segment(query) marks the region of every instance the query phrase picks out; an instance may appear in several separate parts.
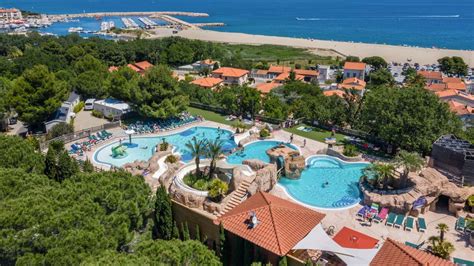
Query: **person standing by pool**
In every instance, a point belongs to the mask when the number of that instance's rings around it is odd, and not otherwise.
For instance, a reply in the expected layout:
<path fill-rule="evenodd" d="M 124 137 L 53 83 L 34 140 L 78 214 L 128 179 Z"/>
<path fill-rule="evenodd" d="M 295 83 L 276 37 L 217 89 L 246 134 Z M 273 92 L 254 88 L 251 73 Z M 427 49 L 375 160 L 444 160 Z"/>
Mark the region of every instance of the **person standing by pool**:
<path fill-rule="evenodd" d="M 303 149 L 306 145 L 306 139 L 304 139 L 303 142 Z"/>
<path fill-rule="evenodd" d="M 292 133 L 290 137 L 290 143 L 292 143 L 294 138 L 294 134 Z"/>

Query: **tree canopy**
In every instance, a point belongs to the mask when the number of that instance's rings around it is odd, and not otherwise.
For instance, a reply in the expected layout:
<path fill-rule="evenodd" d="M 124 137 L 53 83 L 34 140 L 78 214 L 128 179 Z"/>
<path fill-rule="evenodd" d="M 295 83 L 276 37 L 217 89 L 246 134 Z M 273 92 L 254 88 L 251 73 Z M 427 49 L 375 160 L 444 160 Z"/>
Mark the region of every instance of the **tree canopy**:
<path fill-rule="evenodd" d="M 466 74 L 467 76 L 468 66 L 461 57 L 454 56 L 452 57 L 444 57 L 439 59 L 438 62 L 440 65 L 440 70 L 446 74 L 465 76 Z"/>

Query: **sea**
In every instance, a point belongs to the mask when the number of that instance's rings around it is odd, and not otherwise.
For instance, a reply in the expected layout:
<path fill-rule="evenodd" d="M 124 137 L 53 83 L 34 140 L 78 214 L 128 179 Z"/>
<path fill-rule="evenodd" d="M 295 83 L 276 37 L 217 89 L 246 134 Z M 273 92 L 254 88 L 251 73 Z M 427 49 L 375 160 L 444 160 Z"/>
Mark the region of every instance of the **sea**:
<path fill-rule="evenodd" d="M 174 11 L 205 12 L 211 16 L 203 18 L 180 17 L 189 22 L 224 22 L 226 26 L 213 28 L 211 30 L 314 39 L 371 43 L 470 50 L 474 50 L 474 0 L 304 0 L 0 0 L 0 7 L 14 7 L 35 12 L 56 14 L 90 12 L 121 11 Z M 68 33 L 68 28 L 80 26 L 87 30 L 98 30 L 101 22 L 91 18 L 75 22 L 56 24 L 44 31 L 62 35 Z M 123 26 L 119 18 L 103 18 L 107 20 L 113 20 L 118 27 Z"/>

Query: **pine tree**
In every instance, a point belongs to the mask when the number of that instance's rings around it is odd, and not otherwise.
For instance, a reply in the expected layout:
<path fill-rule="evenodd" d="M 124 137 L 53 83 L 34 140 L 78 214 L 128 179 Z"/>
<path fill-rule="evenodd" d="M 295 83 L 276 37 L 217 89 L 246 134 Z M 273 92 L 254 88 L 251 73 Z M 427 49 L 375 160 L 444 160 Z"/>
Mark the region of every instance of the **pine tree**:
<path fill-rule="evenodd" d="M 156 195 L 154 215 L 154 223 L 155 238 L 160 238 L 166 240 L 172 239 L 173 235 L 173 223 L 171 199 L 167 193 L 164 186 L 160 186 L 156 191 Z"/>
<path fill-rule="evenodd" d="M 79 168 L 77 162 L 68 155 L 67 151 L 64 150 L 59 154 L 57 162 L 57 173 L 56 180 L 60 182 L 71 177 L 76 174 L 79 170 Z"/>
<path fill-rule="evenodd" d="M 200 231 L 199 225 L 197 224 L 196 223 L 195 232 L 195 240 L 201 242 Z"/>
<path fill-rule="evenodd" d="M 57 157 L 55 149 L 52 148 L 51 145 L 50 146 L 48 149 L 45 159 L 45 169 L 44 171 L 45 175 L 52 179 L 56 179 L 57 171 L 56 161 Z"/>
<path fill-rule="evenodd" d="M 221 222 L 219 226 L 219 244 L 218 256 L 222 258 L 224 254 L 225 248 L 224 248 L 226 240 L 225 235 L 225 231 L 222 222 Z"/>
<path fill-rule="evenodd" d="M 83 172 L 91 173 L 94 172 L 94 167 L 90 160 L 87 157 L 86 159 L 83 166 Z"/>
<path fill-rule="evenodd" d="M 183 225 L 183 223 L 181 224 L 182 232 L 182 240 L 185 241 L 190 240 L 189 230 L 187 222 L 186 221 Z"/>
<path fill-rule="evenodd" d="M 177 224 L 175 220 L 173 224 L 172 237 L 174 239 L 180 239 L 180 235 L 178 226 L 177 225 Z"/>
<path fill-rule="evenodd" d="M 311 260 L 309 259 L 308 259 L 305 264 L 305 266 L 313 266 L 313 264 Z"/>

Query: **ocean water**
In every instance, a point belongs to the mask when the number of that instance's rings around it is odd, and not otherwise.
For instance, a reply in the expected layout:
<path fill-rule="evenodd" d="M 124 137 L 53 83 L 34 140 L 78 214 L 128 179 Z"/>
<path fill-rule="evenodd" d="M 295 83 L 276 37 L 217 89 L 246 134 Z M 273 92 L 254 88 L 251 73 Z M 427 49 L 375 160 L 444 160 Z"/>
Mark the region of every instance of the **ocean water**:
<path fill-rule="evenodd" d="M 110 11 L 178 11 L 205 12 L 211 15 L 207 18 L 183 18 L 190 22 L 222 22 L 227 25 L 213 30 L 233 32 L 319 39 L 373 43 L 474 50 L 474 0 L 400 0 L 396 1 L 390 0 L 225 0 L 79 0 L 0 0 L 0 7 L 14 7 L 44 13 L 72 13 Z M 64 34 L 69 26 L 63 26 L 58 29 L 50 28 L 54 33 Z M 85 19 L 84 23 L 89 23 L 88 28 L 98 28 L 100 23 Z"/>

